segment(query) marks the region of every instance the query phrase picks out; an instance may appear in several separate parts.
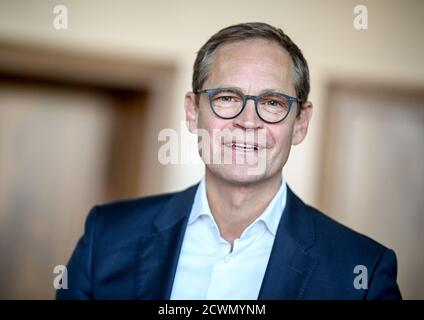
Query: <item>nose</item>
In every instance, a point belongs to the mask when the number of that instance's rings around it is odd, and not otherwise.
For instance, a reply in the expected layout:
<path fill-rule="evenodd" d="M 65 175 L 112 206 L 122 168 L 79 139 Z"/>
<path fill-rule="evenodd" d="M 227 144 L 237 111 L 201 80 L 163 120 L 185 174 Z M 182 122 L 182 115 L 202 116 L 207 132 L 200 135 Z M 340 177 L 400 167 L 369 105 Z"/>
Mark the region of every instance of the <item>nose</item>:
<path fill-rule="evenodd" d="M 244 108 L 241 114 L 238 115 L 234 120 L 234 126 L 246 129 L 254 129 L 263 128 L 263 122 L 258 116 L 255 109 L 255 103 L 253 99 L 248 99 Z"/>

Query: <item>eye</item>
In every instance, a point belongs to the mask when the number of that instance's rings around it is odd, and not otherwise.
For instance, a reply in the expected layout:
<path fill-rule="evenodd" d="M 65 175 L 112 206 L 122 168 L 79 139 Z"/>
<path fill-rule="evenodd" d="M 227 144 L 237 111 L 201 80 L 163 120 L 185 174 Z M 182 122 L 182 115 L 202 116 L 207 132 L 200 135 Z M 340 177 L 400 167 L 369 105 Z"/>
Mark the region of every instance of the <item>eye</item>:
<path fill-rule="evenodd" d="M 265 102 L 268 104 L 266 105 L 273 106 L 278 106 L 282 104 L 278 101 L 276 100 L 269 100 Z"/>
<path fill-rule="evenodd" d="M 231 96 L 222 96 L 217 98 L 224 102 L 230 102 L 235 100 L 235 97 Z"/>
<path fill-rule="evenodd" d="M 231 92 L 223 92 L 219 93 L 213 97 L 214 102 L 219 103 L 235 103 L 241 101 L 241 98 L 237 95 Z"/>
<path fill-rule="evenodd" d="M 284 101 L 279 100 L 279 99 L 268 98 L 261 100 L 261 104 L 267 107 L 284 107 L 285 105 Z"/>

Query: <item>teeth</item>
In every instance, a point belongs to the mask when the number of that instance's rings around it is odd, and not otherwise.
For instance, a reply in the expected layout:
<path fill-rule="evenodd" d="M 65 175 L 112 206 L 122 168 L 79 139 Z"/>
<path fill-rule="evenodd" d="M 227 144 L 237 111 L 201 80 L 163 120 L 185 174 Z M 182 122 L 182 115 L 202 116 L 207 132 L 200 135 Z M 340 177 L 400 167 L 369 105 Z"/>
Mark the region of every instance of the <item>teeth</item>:
<path fill-rule="evenodd" d="M 239 148 L 250 149 L 254 149 L 254 146 L 253 145 L 249 145 L 241 144 L 235 143 L 237 144 L 232 144 L 236 147 Z"/>
<path fill-rule="evenodd" d="M 258 147 L 254 146 L 254 145 L 238 143 L 233 143 L 230 145 L 231 144 L 227 144 L 227 146 L 238 149 L 243 150 L 258 150 Z"/>

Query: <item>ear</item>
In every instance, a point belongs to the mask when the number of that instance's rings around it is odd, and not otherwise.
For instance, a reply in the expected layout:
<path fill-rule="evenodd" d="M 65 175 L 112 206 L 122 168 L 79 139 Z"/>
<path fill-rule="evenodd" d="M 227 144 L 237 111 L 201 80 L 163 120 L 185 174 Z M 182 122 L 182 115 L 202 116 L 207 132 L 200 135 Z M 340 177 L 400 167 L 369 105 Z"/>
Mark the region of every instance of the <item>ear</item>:
<path fill-rule="evenodd" d="M 192 133 L 197 129 L 198 109 L 198 107 L 196 103 L 196 94 L 190 91 L 186 93 L 185 98 L 184 104 L 186 117 L 186 123 L 189 131 Z"/>
<path fill-rule="evenodd" d="M 301 108 L 300 112 L 296 117 L 293 130 L 292 141 L 292 145 L 296 145 L 301 143 L 304 139 L 306 136 L 308 130 L 308 126 L 312 115 L 313 104 L 309 101 L 305 101 L 300 108 Z"/>

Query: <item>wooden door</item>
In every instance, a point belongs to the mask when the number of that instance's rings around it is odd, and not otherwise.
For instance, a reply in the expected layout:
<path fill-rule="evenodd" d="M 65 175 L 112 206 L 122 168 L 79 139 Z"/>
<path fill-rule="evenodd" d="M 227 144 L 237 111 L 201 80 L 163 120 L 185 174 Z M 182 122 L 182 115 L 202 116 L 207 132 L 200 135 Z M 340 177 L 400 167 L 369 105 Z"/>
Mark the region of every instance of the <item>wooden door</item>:
<path fill-rule="evenodd" d="M 404 298 L 424 299 L 424 278 L 421 273 L 424 268 L 424 104 L 424 90 L 366 85 L 341 84 L 330 86 L 327 113 L 325 145 L 322 151 L 322 176 L 320 190 L 320 208 L 348 226 L 369 236 L 395 250 L 398 260 L 398 279 Z"/>

